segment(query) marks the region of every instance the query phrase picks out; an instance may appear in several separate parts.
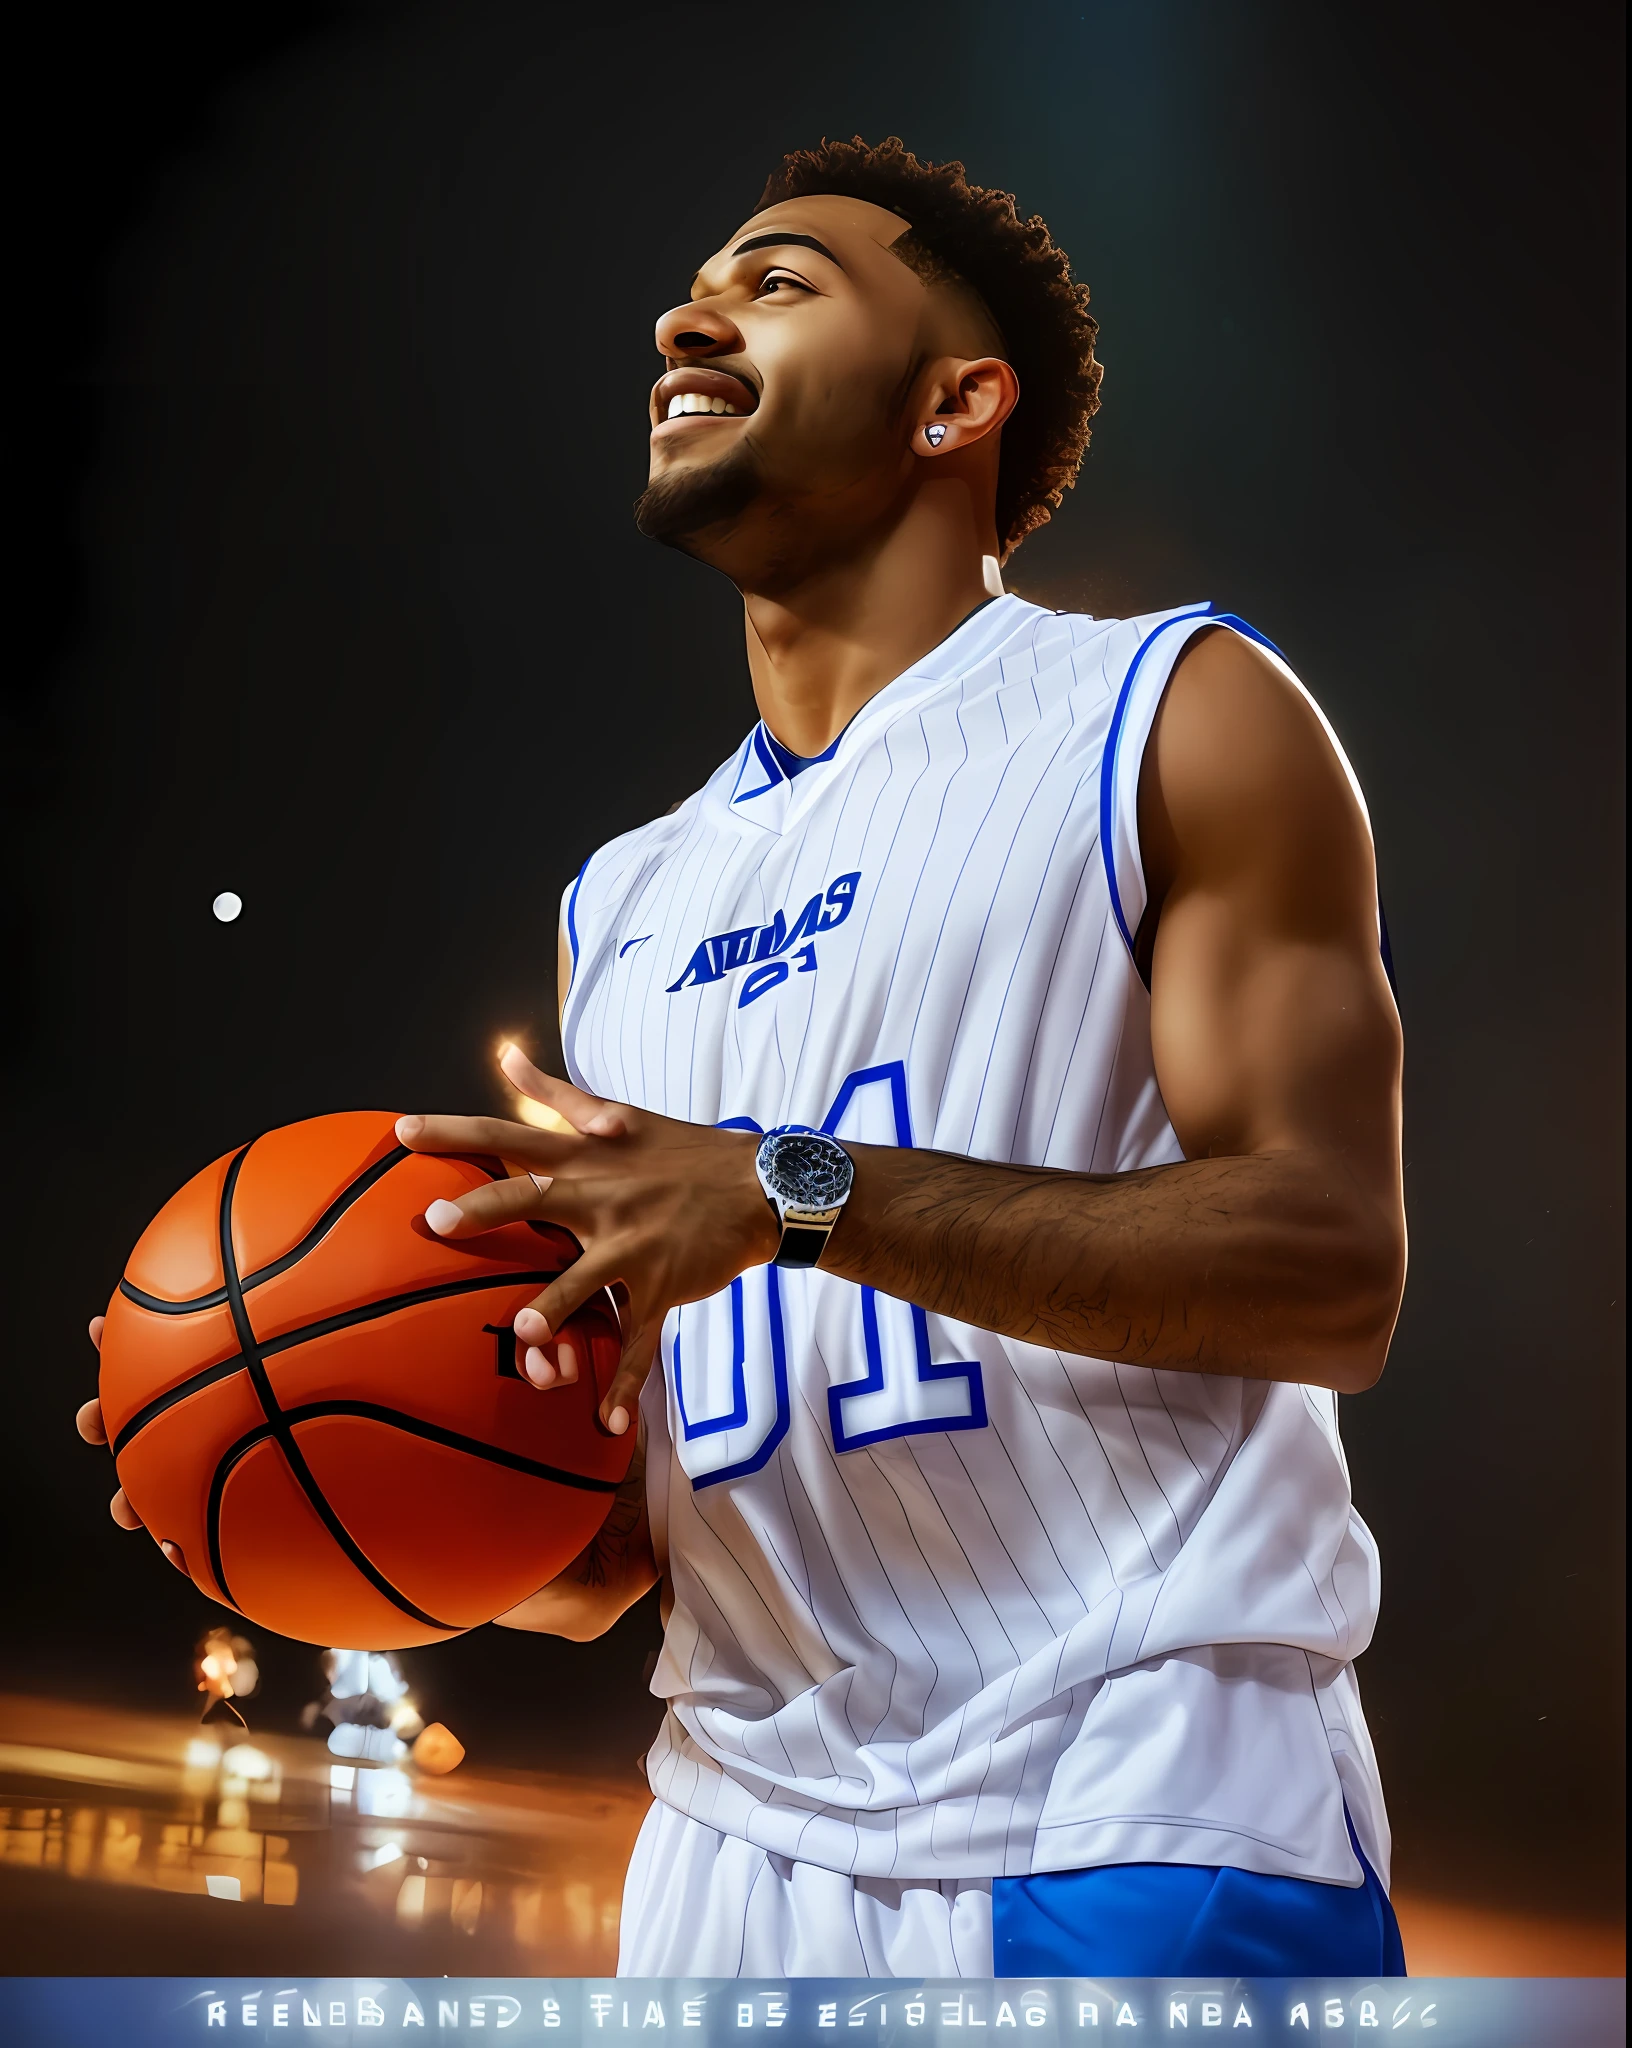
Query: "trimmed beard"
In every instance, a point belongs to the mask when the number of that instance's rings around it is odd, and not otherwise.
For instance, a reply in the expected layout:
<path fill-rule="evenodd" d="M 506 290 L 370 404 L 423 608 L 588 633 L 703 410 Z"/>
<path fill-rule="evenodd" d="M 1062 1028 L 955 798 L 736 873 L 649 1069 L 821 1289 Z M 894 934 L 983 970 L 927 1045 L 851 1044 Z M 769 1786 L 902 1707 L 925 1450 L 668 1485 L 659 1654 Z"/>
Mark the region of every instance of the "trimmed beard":
<path fill-rule="evenodd" d="M 761 493 L 764 482 L 757 454 L 745 435 L 730 454 L 708 467 L 673 470 L 648 485 L 634 507 L 636 527 L 644 536 L 686 552 L 697 552 L 693 544 L 703 531 L 735 522 Z"/>

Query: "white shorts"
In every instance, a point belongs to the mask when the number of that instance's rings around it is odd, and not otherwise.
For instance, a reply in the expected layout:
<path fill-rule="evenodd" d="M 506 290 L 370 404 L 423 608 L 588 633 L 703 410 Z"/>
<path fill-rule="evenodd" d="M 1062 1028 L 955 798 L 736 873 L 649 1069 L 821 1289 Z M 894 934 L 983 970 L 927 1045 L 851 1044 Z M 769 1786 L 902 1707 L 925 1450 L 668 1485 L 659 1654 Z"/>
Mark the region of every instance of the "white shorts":
<path fill-rule="evenodd" d="M 642 1826 L 630 1861 L 623 1897 L 618 1974 L 639 1977 L 992 1977 L 993 1959 L 990 1879 L 951 1880 L 858 1878 L 768 1852 L 655 1801 Z"/>

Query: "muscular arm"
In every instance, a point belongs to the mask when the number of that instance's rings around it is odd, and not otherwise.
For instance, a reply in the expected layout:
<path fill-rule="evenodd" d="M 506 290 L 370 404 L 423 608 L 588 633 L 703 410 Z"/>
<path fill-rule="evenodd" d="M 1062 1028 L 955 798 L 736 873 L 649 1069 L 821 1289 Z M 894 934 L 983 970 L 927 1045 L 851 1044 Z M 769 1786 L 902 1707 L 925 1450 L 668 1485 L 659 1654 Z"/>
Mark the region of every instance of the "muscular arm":
<path fill-rule="evenodd" d="M 825 1269 L 960 1320 L 1051 1347 L 1145 1365 L 1306 1382 L 1350 1392 L 1372 1385 L 1383 1366 L 1404 1282 L 1405 1236 L 1399 1160 L 1400 1034 L 1378 950 L 1373 848 L 1357 798 L 1312 706 L 1265 656 L 1227 631 L 1215 631 L 1190 650 L 1175 672 L 1144 759 L 1138 817 L 1151 903 L 1141 937 L 1153 928 L 1152 1031 L 1158 1080 L 1186 1162 L 1108 1177 L 1005 1166 L 922 1152 L 856 1147 L 856 1186 L 822 1263 Z"/>
<path fill-rule="evenodd" d="M 821 1260 L 824 1270 L 958 1320 L 1068 1352 L 1157 1367 L 1363 1389 L 1382 1371 L 1403 1285 L 1405 1242 L 1399 1151 L 1400 1028 L 1379 956 L 1373 850 L 1360 802 L 1315 710 L 1275 662 L 1221 629 L 1196 642 L 1177 667 L 1143 758 L 1138 815 L 1149 902 L 1140 937 L 1150 953 L 1156 1075 L 1185 1160 L 1143 1171 L 1105 1176 L 1008 1165 L 917 1150 L 854 1146 L 855 1190 Z M 777 1251 L 777 1226 L 755 1178 L 753 1134 L 694 1125 L 594 1097 L 541 1073 L 511 1048 L 504 1069 L 514 1085 L 556 1110 L 570 1128 L 557 1133 L 484 1119 L 404 1118 L 401 1142 L 426 1150 L 497 1150 L 530 1172 L 432 1208 L 432 1227 L 457 1237 L 526 1214 L 573 1230 L 585 1254 L 515 1319 L 523 1343 L 540 1347 L 596 1289 L 618 1288 L 626 1351 L 600 1413 L 614 1432 L 628 1427 L 668 1309 L 712 1295 Z"/>

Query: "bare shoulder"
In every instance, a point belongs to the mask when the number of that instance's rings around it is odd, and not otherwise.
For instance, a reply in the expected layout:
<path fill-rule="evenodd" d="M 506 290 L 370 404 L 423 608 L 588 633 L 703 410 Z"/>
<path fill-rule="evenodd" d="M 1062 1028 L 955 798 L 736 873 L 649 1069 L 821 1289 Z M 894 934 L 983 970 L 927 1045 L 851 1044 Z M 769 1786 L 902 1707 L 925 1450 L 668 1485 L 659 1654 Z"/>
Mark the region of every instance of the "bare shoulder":
<path fill-rule="evenodd" d="M 1308 915 L 1375 918 L 1375 867 L 1370 832 L 1358 793 L 1317 709 L 1277 661 L 1228 628 L 1203 634 L 1181 657 L 1163 700 L 1142 765 L 1139 796 L 1140 838 L 1151 902 L 1158 903 L 1175 883 L 1229 889 L 1243 885 Z"/>

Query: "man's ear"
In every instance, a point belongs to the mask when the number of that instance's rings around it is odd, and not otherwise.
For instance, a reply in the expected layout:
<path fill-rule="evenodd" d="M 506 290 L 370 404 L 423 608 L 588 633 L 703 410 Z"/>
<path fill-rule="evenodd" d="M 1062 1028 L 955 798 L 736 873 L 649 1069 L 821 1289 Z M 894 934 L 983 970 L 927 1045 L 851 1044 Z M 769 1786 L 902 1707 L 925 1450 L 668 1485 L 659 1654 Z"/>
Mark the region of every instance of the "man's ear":
<path fill-rule="evenodd" d="M 912 439 L 913 453 L 926 456 L 948 455 L 971 447 L 999 429 L 1019 401 L 1019 385 L 1012 366 L 999 357 L 986 357 L 972 360 L 948 359 L 938 366 L 926 386 L 921 416 L 916 424 Z"/>

